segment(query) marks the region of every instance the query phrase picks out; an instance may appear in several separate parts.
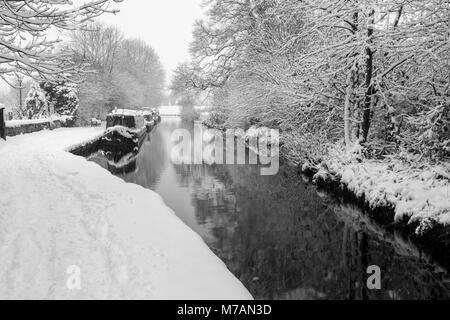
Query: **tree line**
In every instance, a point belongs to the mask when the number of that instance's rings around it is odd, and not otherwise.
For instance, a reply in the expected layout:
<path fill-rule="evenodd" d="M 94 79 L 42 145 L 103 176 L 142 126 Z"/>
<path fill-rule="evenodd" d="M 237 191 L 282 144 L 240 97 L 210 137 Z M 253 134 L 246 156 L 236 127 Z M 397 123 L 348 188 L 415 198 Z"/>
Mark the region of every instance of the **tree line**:
<path fill-rule="evenodd" d="M 165 72 L 157 54 L 150 46 L 138 39 L 128 39 L 116 28 L 94 22 L 95 18 L 105 13 L 114 13 L 118 11 L 112 4 L 122 0 L 93 0 L 78 4 L 66 0 L 40 1 L 12 1 L 0 0 L 0 14 L 2 22 L 0 26 L 0 77 L 21 94 L 21 98 L 14 92 L 3 95 L 4 102 L 15 104 L 15 118 L 35 118 L 47 115 L 54 110 L 60 114 L 77 116 L 80 124 L 87 124 L 93 117 L 101 119 L 114 108 L 129 108 L 154 107 L 160 104 L 164 96 Z M 52 38 L 48 34 L 57 29 L 60 36 Z M 59 106 L 65 95 L 67 108 Z"/>
<path fill-rule="evenodd" d="M 279 128 L 286 138 L 286 146 L 292 148 L 307 148 L 341 140 L 350 148 L 356 143 L 363 144 L 370 155 L 379 157 L 405 150 L 430 159 L 441 159 L 449 156 L 450 146 L 450 62 L 450 3 L 443 0 L 234 0 L 206 0 L 207 18 L 196 23 L 189 67 L 179 68 L 177 76 L 189 90 L 208 91 L 215 109 L 210 119 L 215 125 L 236 126 L 264 125 Z"/>
<path fill-rule="evenodd" d="M 164 98 L 165 76 L 165 71 L 155 50 L 140 39 L 128 39 L 115 27 L 97 23 L 92 25 L 86 30 L 77 30 L 70 35 L 69 43 L 73 51 L 75 63 L 87 63 L 93 72 L 86 74 L 84 82 L 79 86 L 80 110 L 87 118 L 93 117 L 102 118 L 109 112 L 115 108 L 122 108 L 135 109 L 145 107 L 156 107 L 161 104 Z"/>

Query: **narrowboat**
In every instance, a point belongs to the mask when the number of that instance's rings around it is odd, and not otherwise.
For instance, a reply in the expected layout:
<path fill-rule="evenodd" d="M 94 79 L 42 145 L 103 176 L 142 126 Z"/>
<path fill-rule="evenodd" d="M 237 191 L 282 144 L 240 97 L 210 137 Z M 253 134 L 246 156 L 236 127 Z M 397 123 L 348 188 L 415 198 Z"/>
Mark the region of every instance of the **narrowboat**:
<path fill-rule="evenodd" d="M 127 153 L 138 150 L 142 144 L 148 132 L 152 126 L 144 119 L 143 112 L 136 110 L 116 109 L 107 116 L 106 134 L 103 142 L 104 148 L 117 154 Z"/>
<path fill-rule="evenodd" d="M 143 114 L 146 121 L 155 123 L 156 124 L 160 122 L 161 122 L 161 117 L 159 111 L 153 108 L 144 108 Z"/>
<path fill-rule="evenodd" d="M 76 155 L 87 157 L 101 151 L 111 163 L 119 163 L 119 169 L 122 169 L 124 164 L 133 162 L 133 156 L 138 153 L 146 138 L 150 138 L 148 134 L 157 123 L 151 118 L 146 118 L 152 121 L 147 121 L 143 111 L 122 109 L 116 109 L 107 116 L 106 123 L 106 131 L 99 137 L 87 143 L 73 148 L 70 152 Z"/>

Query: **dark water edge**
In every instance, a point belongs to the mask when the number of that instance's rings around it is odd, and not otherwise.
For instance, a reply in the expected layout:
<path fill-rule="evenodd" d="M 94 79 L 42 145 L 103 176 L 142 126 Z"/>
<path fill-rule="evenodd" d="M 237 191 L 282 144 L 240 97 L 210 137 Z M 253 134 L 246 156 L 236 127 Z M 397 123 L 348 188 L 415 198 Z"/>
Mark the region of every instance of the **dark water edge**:
<path fill-rule="evenodd" d="M 416 231 L 420 223 L 416 221 L 410 223 L 409 217 L 405 217 L 401 220 L 395 222 L 395 208 L 391 206 L 382 206 L 375 208 L 371 208 L 366 200 L 364 195 L 360 197 L 357 196 L 344 185 L 338 181 L 322 180 L 320 179 L 314 182 L 317 187 L 328 192 L 335 200 L 355 205 L 363 211 L 364 215 L 368 216 L 372 222 L 382 226 L 386 232 L 395 232 L 400 235 L 408 242 L 422 252 L 428 261 L 438 265 L 446 270 L 450 270 L 450 227 L 440 225 L 436 225 L 425 233 L 419 234 Z M 313 173 L 304 174 L 312 184 Z"/>
<path fill-rule="evenodd" d="M 199 234 L 213 251 L 242 282 L 256 299 L 450 299 L 450 276 L 446 268 L 440 266 L 427 251 L 416 245 L 399 230 L 375 221 L 367 211 L 361 209 L 358 203 L 330 185 L 316 186 L 310 183 L 309 178 L 299 174 L 298 169 L 283 162 L 277 176 L 265 177 L 260 175 L 258 166 L 240 165 L 173 165 L 169 158 L 170 147 L 168 135 L 173 129 L 183 125 L 179 123 L 167 123 L 163 121 L 144 143 L 132 171 L 114 173 L 125 180 L 156 191 L 187 225 Z M 368 265 L 378 265 L 382 272 L 382 290 L 367 290 Z"/>

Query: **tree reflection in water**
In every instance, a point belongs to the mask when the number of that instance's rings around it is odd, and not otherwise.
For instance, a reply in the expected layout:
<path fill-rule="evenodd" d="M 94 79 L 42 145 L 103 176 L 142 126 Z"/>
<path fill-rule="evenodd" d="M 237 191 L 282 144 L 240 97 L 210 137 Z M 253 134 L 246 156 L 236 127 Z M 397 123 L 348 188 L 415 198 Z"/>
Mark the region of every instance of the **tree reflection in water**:
<path fill-rule="evenodd" d="M 236 275 L 257 299 L 416 299 L 449 298 L 449 279 L 446 271 L 429 262 L 414 246 L 395 234 L 388 233 L 365 217 L 359 209 L 349 204 L 342 203 L 302 180 L 295 170 L 283 165 L 276 176 L 261 176 L 258 166 L 238 165 L 174 165 L 170 162 L 171 134 L 174 129 L 184 125 L 179 121 L 165 119 L 151 135 L 151 140 L 145 144 L 137 159 L 137 171 L 121 176 L 126 180 L 157 191 L 175 211 L 191 228 L 199 233 L 210 247 L 225 263 L 232 273 Z M 382 290 L 372 291 L 366 287 L 368 265 L 378 265 L 382 271 Z"/>

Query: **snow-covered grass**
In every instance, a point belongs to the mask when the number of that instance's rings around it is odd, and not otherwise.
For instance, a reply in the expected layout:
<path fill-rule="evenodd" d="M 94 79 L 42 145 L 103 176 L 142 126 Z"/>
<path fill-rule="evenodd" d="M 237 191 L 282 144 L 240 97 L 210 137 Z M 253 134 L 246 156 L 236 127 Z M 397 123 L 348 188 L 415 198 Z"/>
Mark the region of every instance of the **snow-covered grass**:
<path fill-rule="evenodd" d="M 102 134 L 102 128 L 73 128 L 45 131 L 11 138 L 0 143 L 0 298 L 13 299 L 202 299 L 251 299 L 250 294 L 225 266 L 208 248 L 197 234 L 192 231 L 168 208 L 157 194 L 140 186 L 126 183 L 95 164 L 65 151 L 72 145 L 79 144 Z M 66 285 L 74 276 L 72 265 L 80 268 L 81 288 L 72 290 Z"/>
<path fill-rule="evenodd" d="M 410 223 L 418 222 L 419 226 L 415 232 L 419 234 L 430 230 L 437 225 L 450 225 L 450 164 L 443 163 L 434 165 L 427 164 L 416 159 L 411 159 L 410 155 L 399 156 L 382 160 L 371 160 L 364 157 L 361 147 L 357 145 L 349 150 L 340 145 L 335 145 L 329 148 L 329 152 L 324 158 L 321 163 L 312 168 L 306 163 L 303 169 L 313 169 L 317 172 L 314 178 L 324 180 L 333 179 L 339 182 L 358 197 L 363 197 L 369 206 L 374 209 L 381 207 L 391 207 L 395 209 L 395 221 L 400 221 L 408 217 Z"/>

